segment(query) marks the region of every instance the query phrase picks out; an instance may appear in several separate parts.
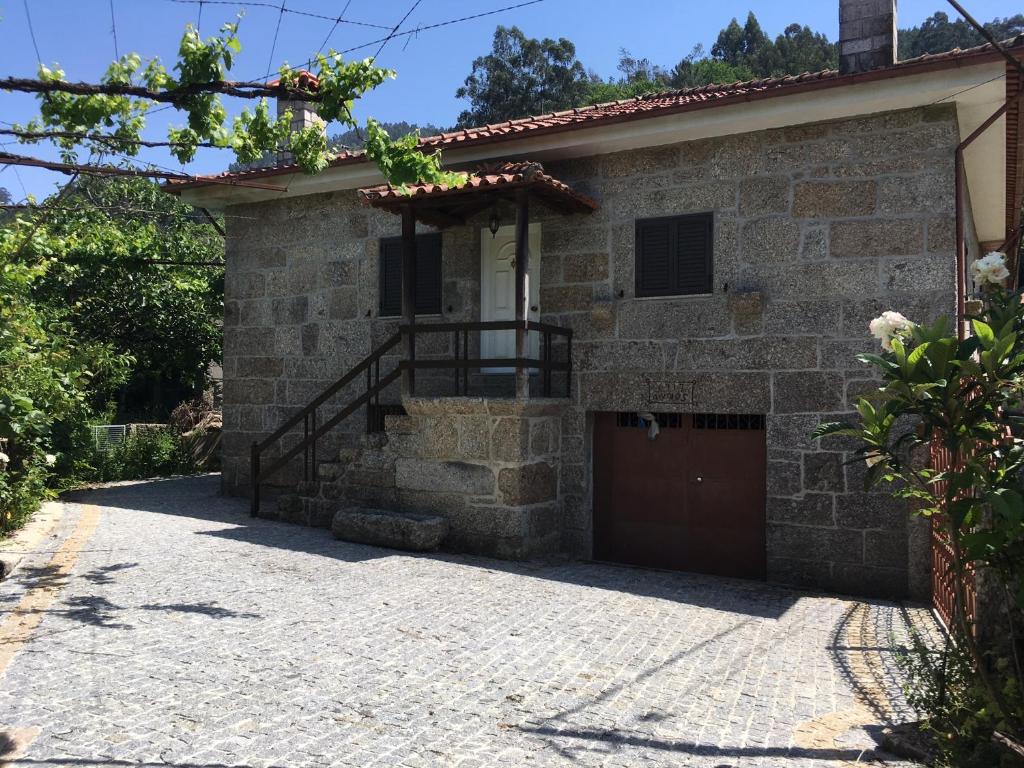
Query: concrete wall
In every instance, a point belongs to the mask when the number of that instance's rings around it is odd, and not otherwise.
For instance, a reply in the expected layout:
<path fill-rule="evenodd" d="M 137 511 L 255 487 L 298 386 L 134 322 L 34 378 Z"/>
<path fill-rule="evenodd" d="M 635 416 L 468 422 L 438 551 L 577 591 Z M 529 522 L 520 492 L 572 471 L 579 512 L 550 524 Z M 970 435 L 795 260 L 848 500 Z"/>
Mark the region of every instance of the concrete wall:
<path fill-rule="evenodd" d="M 560 495 L 564 501 L 563 546 L 573 554 L 590 555 L 591 529 L 589 426 L 594 411 L 639 410 L 768 414 L 768 556 L 770 580 L 876 595 L 918 591 L 928 568 L 922 528 L 908 522 L 904 508 L 881 493 L 862 493 L 862 466 L 845 464 L 847 447 L 835 440 L 819 446 L 808 439 L 815 424 L 848 414 L 857 396 L 873 388 L 870 372 L 854 355 L 877 347 L 866 331 L 869 319 L 891 308 L 922 322 L 954 307 L 953 149 L 958 135 L 952 108 L 939 107 L 546 164 L 547 170 L 600 200 L 600 209 L 591 216 L 564 217 L 536 210 L 542 228 L 541 319 L 575 328 L 573 401 L 561 422 Z M 229 489 L 245 477 L 244 458 L 250 439 L 266 432 L 394 329 L 394 322 L 375 319 L 377 238 L 398 233 L 398 220 L 357 207 L 353 191 L 233 208 L 228 213 L 257 218 L 229 220 L 225 377 L 225 481 Z M 715 211 L 714 293 L 710 296 L 656 299 L 634 298 L 634 227 L 635 219 L 701 211 Z M 484 222 L 444 232 L 445 320 L 476 319 L 479 305 L 479 230 Z"/>

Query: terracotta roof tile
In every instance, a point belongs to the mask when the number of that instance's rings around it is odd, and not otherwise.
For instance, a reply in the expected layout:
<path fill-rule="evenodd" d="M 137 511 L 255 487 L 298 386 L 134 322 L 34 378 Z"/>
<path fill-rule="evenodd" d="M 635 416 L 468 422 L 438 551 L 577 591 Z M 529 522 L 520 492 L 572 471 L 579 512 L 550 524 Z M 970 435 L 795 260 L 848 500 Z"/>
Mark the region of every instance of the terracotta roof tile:
<path fill-rule="evenodd" d="M 382 208 L 397 213 L 405 202 L 429 198 L 433 200 L 451 198 L 453 205 L 476 192 L 497 192 L 504 188 L 530 187 L 531 193 L 546 200 L 563 213 L 590 213 L 598 207 L 596 201 L 546 173 L 541 163 L 526 161 L 487 163 L 471 173 L 465 184 L 455 187 L 440 184 L 426 183 L 396 187 L 386 184 L 359 190 L 359 197 L 365 205 Z M 436 224 L 428 210 L 418 212 L 417 217 L 427 223 Z"/>
<path fill-rule="evenodd" d="M 756 79 L 726 84 L 714 84 L 644 95 L 633 98 L 571 109 L 453 131 L 421 138 L 420 145 L 429 149 L 449 147 L 470 143 L 483 143 L 531 133 L 567 130 L 684 111 L 713 105 L 742 101 L 761 96 L 782 95 L 790 88 L 819 84 L 823 86 L 853 84 L 865 79 L 908 74 L 923 68 L 940 65 L 956 66 L 970 59 L 990 57 L 994 54 L 993 46 L 987 43 L 976 47 L 920 56 L 896 63 L 893 67 L 855 75 L 843 75 L 833 69 L 777 77 Z M 297 165 L 283 165 L 220 175 L 239 178 L 297 172 Z M 336 156 L 331 165 L 342 165 L 366 160 L 362 151 L 343 151 Z M 1024 46 L 1024 34 L 1004 42 L 1004 47 L 1017 48 Z M 172 185 L 178 187 L 203 185 L 201 180 Z"/>

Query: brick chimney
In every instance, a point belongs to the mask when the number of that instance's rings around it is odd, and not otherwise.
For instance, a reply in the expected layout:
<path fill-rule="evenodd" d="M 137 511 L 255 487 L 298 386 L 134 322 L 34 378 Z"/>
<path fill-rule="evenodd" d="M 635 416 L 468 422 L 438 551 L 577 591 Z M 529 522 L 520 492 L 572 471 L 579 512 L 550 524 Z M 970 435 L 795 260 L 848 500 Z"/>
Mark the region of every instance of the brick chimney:
<path fill-rule="evenodd" d="M 842 74 L 864 72 L 893 65 L 896 61 L 897 43 L 896 10 L 897 0 L 839 0 L 839 67 Z"/>

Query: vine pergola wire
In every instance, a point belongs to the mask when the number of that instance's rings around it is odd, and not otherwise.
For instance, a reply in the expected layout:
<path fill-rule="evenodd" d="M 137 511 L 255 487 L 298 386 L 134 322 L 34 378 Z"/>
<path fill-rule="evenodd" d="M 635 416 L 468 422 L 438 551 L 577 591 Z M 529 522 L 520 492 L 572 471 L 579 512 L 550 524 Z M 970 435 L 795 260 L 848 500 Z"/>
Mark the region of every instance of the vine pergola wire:
<path fill-rule="evenodd" d="M 223 25 L 218 36 L 202 39 L 190 24 L 185 29 L 173 78 L 156 60 L 143 64 L 139 57 L 130 53 L 114 62 L 100 82 L 71 82 L 62 73 L 40 65 L 39 78 L 9 77 L 0 79 L 0 90 L 38 95 L 41 118 L 26 125 L 9 124 L 0 133 L 27 144 L 51 142 L 61 150 L 62 162 L 11 152 L 0 153 L 0 164 L 35 167 L 59 172 L 98 175 L 134 175 L 166 180 L 216 180 L 216 177 L 92 161 L 79 163 L 74 150 L 88 148 L 100 158 L 121 152 L 134 158 L 142 148 L 168 148 L 182 164 L 191 160 L 197 149 L 231 149 L 241 164 L 252 164 L 269 153 L 288 151 L 304 172 L 315 173 L 326 167 L 332 158 L 323 124 L 292 131 L 288 113 L 272 118 L 267 99 L 314 103 L 324 124 L 336 121 L 361 133 L 351 111 L 354 101 L 395 74 L 374 65 L 374 58 L 345 62 L 342 54 L 377 45 L 377 56 L 390 40 L 543 2 L 532 0 L 400 31 L 421 0 L 414 0 L 398 23 L 392 26 L 345 19 L 348 3 L 338 17 L 288 7 L 285 0 L 279 3 L 253 2 L 248 4 L 279 11 L 275 34 L 285 13 L 322 19 L 332 23 L 320 52 L 340 23 L 387 30 L 387 35 L 339 52 L 317 53 L 298 70 L 283 66 L 272 83 L 263 78 L 233 81 L 225 76 L 240 48 L 236 23 Z M 424 180 L 457 182 L 460 177 L 441 171 L 439 154 L 422 155 L 416 141 L 392 141 L 381 128 L 373 131 L 370 120 L 366 128 L 372 141 L 366 155 L 396 184 Z M 145 116 L 173 108 L 186 113 L 188 126 L 170 130 L 167 141 L 141 137 Z M 244 109 L 229 128 L 220 96 L 259 101 L 254 112 Z M 225 0 L 170 0 L 183 4 L 208 5 L 236 5 Z M 283 187 L 230 179 L 228 183 L 284 191 Z M 111 1 L 111 33 L 117 50 L 117 21 Z M 314 78 L 305 78 L 305 67 L 316 67 Z"/>

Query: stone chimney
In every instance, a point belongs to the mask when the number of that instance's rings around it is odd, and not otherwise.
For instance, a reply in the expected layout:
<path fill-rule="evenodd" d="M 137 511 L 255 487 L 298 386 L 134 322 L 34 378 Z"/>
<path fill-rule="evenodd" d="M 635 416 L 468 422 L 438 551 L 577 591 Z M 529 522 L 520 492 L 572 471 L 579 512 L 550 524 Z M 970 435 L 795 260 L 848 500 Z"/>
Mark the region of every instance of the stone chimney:
<path fill-rule="evenodd" d="M 896 8 L 898 0 L 839 0 L 839 67 L 842 74 L 864 72 L 894 65 L 896 61 L 897 45 Z"/>
<path fill-rule="evenodd" d="M 317 114 L 316 103 L 285 99 L 277 99 L 277 113 L 279 118 L 288 110 L 292 110 L 291 130 L 299 130 L 314 124 L 314 118 Z M 319 85 L 318 77 L 307 71 L 302 71 L 298 73 L 297 83 L 300 88 L 310 91 L 316 91 Z M 280 79 L 269 82 L 270 87 L 280 85 Z"/>
<path fill-rule="evenodd" d="M 290 125 L 292 131 L 299 131 L 317 123 L 317 103 L 279 98 L 277 102 L 277 116 L 281 117 L 286 111 L 290 110 L 292 114 Z M 298 77 L 298 87 L 311 91 L 316 91 L 319 86 L 318 78 L 310 72 L 302 71 Z M 278 152 L 278 164 L 290 163 L 295 159 L 290 152 Z M 280 80 L 276 79 L 267 84 L 271 86 L 276 86 L 280 84 Z"/>

